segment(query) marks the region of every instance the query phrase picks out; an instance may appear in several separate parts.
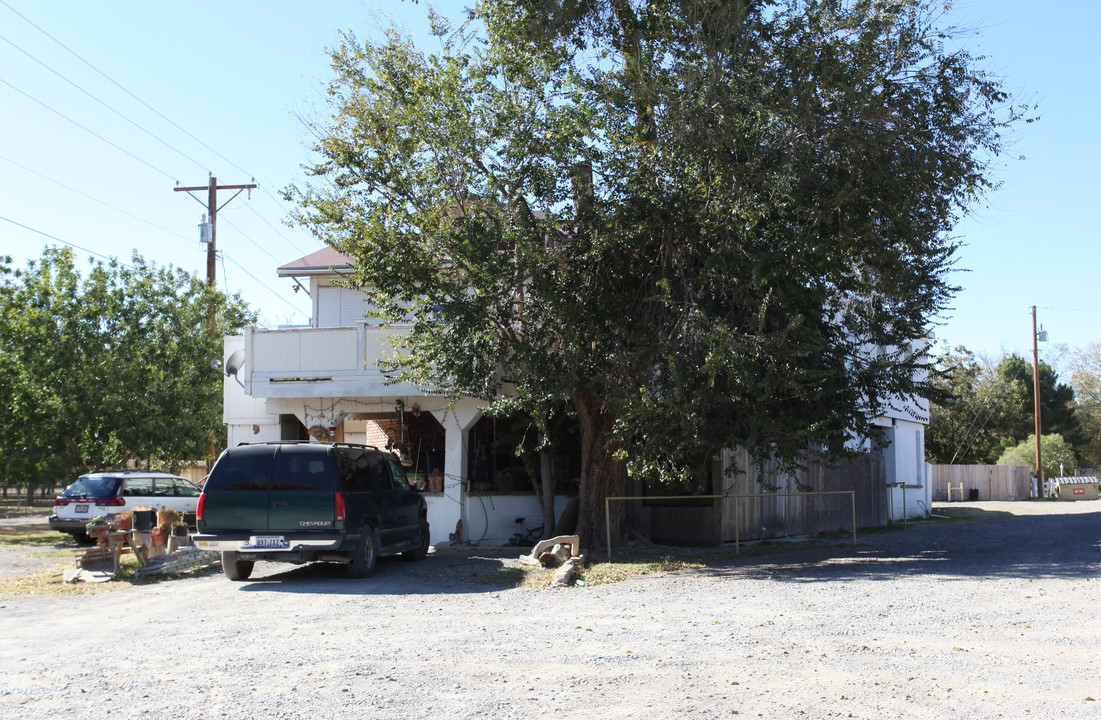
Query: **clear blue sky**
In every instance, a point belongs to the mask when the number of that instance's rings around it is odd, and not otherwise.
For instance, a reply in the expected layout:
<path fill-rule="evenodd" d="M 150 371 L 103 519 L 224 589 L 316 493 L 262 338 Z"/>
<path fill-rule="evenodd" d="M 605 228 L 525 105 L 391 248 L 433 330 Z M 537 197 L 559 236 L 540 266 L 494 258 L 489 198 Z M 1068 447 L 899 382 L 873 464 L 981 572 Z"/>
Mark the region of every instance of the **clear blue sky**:
<path fill-rule="evenodd" d="M 308 318 L 309 300 L 275 275 L 275 268 L 321 247 L 309 234 L 284 226 L 279 190 L 300 176 L 308 139 L 295 113 L 310 113 L 329 71 L 325 47 L 335 45 L 340 30 L 351 28 L 363 37 L 390 15 L 424 35 L 426 4 L 353 0 L 165 3 L 148 1 L 0 0 L 0 215 L 27 228 L 0 220 L 0 254 L 10 254 L 19 268 L 54 241 L 41 232 L 124 262 L 135 248 L 148 259 L 205 274 L 205 253 L 196 240 L 204 206 L 172 187 L 206 184 L 209 171 L 223 184 L 247 183 L 254 177 L 263 188 L 229 202 L 218 217 L 219 287 L 242 292 L 267 324 L 303 324 Z M 1101 242 L 1097 222 L 1101 144 L 1096 129 L 1101 108 L 1097 93 L 1101 54 L 1093 36 L 1101 21 L 1101 3 L 1057 1 L 1041 5 L 1021 0 L 972 0 L 957 3 L 950 17 L 978 31 L 966 44 L 1007 79 L 1009 89 L 1039 103 L 1040 122 L 1020 127 L 997 175 L 1003 186 L 956 229 L 963 247 L 954 281 L 963 287 L 945 326 L 935 329 L 941 346 L 962 344 L 984 354 L 1031 353 L 1030 305 L 1035 305 L 1052 342 L 1078 347 L 1101 340 Z M 443 14 L 456 16 L 463 3 L 437 3 Z"/>

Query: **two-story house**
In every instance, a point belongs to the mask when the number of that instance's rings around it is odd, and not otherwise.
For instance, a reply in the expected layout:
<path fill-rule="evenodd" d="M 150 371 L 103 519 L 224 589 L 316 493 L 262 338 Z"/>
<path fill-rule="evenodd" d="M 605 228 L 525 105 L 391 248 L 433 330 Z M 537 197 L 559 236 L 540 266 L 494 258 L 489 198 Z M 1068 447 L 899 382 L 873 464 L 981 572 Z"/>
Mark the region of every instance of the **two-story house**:
<path fill-rule="evenodd" d="M 483 415 L 478 400 L 465 398 L 453 403 L 445 398 L 427 395 L 414 386 L 388 381 L 376 361 L 392 351 L 391 338 L 403 332 L 400 326 L 383 327 L 367 315 L 365 295 L 334 283 L 351 268 L 347 257 L 327 247 L 279 268 L 278 274 L 308 291 L 313 303 L 310 326 L 274 329 L 245 328 L 243 334 L 225 338 L 225 357 L 235 373 L 224 382 L 224 414 L 230 444 L 306 438 L 364 443 L 389 448 L 401 455 L 410 475 L 425 490 L 434 545 L 453 540 L 501 545 L 521 529 L 515 519 L 526 518 L 528 528 L 541 524 L 542 510 L 527 474 L 508 450 L 515 428 Z M 802 477 L 773 475 L 758 479 L 755 471 L 725 473 L 731 463 L 746 469 L 750 463 L 736 451 L 726 450 L 715 456 L 712 493 L 758 494 L 763 486 L 778 491 L 841 486 L 858 488 L 863 500 L 858 524 L 876 524 L 924 512 L 932 499 L 923 458 L 926 408 L 912 403 L 898 403 L 898 410 L 875 419 L 884 439 L 872 462 L 855 471 L 848 463 L 840 469 L 811 469 Z M 634 502 L 630 516 L 656 539 L 696 539 L 717 542 L 731 541 L 736 522 L 740 538 L 786 535 L 809 528 L 832 529 L 834 508 L 817 524 L 804 521 L 818 512 L 818 506 L 775 501 L 770 505 L 740 503 L 742 515 L 735 519 L 726 501 L 713 501 L 703 511 L 655 500 Z M 567 457 L 559 474 L 563 494 L 576 480 Z M 570 498 L 566 494 L 556 497 L 555 509 L 560 514 Z"/>

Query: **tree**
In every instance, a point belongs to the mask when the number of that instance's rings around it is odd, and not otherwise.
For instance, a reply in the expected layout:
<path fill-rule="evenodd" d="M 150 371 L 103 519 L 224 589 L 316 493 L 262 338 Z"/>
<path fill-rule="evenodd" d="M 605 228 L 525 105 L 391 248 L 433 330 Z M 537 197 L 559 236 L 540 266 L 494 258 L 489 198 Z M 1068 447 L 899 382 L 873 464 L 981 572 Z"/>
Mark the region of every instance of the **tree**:
<path fill-rule="evenodd" d="M 0 259 L 0 388 L 10 410 L 0 429 L 0 478 L 51 484 L 90 468 L 118 466 L 135 459 L 171 465 L 205 456 L 213 442 L 225 446 L 220 374 L 211 369 L 211 361 L 221 357 L 221 336 L 254 320 L 239 297 L 228 298 L 185 271 L 148 264 L 135 254 L 128 266 L 115 261 L 91 263 L 86 275 L 81 276 L 68 249 L 50 249 L 22 270 L 11 270 L 9 257 Z M 211 314 L 218 314 L 216 334 L 210 333 Z"/>
<path fill-rule="evenodd" d="M 1039 361 L 1040 408 L 1042 423 L 1042 433 L 1061 434 L 1071 446 L 1076 446 L 1082 442 L 1080 426 L 1074 412 L 1075 394 L 1072 387 L 1059 381 L 1058 375 L 1047 362 Z M 1004 357 L 998 367 L 998 373 L 1003 382 L 1017 386 L 1017 407 L 1013 408 L 1015 421 L 1003 428 L 1003 435 L 1018 440 L 1030 432 L 1035 436 L 1035 400 L 1032 363 L 1014 354 Z"/>
<path fill-rule="evenodd" d="M 1045 477 L 1058 477 L 1065 473 L 1070 474 L 1077 466 L 1074 451 L 1059 434 L 1041 435 L 1041 453 Z M 1036 436 L 1033 434 L 1020 443 L 1005 450 L 995 464 L 1000 465 L 1028 465 L 1035 475 L 1036 469 Z"/>
<path fill-rule="evenodd" d="M 1076 447 L 1083 465 L 1094 468 L 1101 468 L 1101 343 L 1094 343 L 1073 353 L 1070 359 L 1071 378 L 1070 383 L 1073 388 L 1076 399 L 1075 415 L 1082 431 L 1082 442 Z"/>
<path fill-rule="evenodd" d="M 364 44 L 348 33 L 334 53 L 328 120 L 312 125 L 318 162 L 307 169 L 314 180 L 290 191 L 300 204 L 299 221 L 356 261 L 352 284 L 369 289 L 383 316 L 413 321 L 400 364 L 407 378 L 442 391 L 496 400 L 504 394 L 536 416 L 567 399 L 579 423 L 582 453 L 579 529 L 587 544 L 602 538 L 603 496 L 622 494 L 628 471 L 643 482 L 678 481 L 706 472 L 706 459 L 716 448 L 743 444 L 755 458 L 797 463 L 810 445 L 840 455 L 890 399 L 924 391 L 913 344 L 954 291 L 945 278 L 956 244 L 946 235 L 959 215 L 990 186 L 990 164 L 1002 146 L 1000 132 L 1019 117 L 998 84 L 963 50 L 948 50 L 927 1 L 859 2 L 689 0 L 653 3 L 624 0 L 486 0 L 470 11 L 470 23 L 456 29 L 434 18 L 440 50 L 425 54 L 397 30 Z M 618 535 L 624 515 L 618 507 L 610 530 Z"/>
<path fill-rule="evenodd" d="M 937 356 L 931 381 L 936 391 L 931 398 L 930 417 L 925 440 L 926 457 L 930 462 L 944 464 L 993 464 L 1005 449 L 1007 437 L 1012 445 L 1024 435 L 1013 438 L 1005 433 L 1008 427 L 1030 427 L 1031 412 L 1025 414 L 1022 410 L 1029 396 L 1023 382 L 1007 382 L 1005 377 L 993 363 L 980 362 L 966 347 L 958 346 L 955 351 Z"/>
<path fill-rule="evenodd" d="M 926 437 L 926 454 L 932 463 L 995 463 L 1005 450 L 1020 443 L 1035 430 L 1035 414 L 1032 364 L 1015 354 L 1003 356 L 997 365 L 978 362 L 973 354 L 963 347 L 937 358 L 932 383 L 935 390 Z M 1072 448 L 1081 444 L 1082 433 L 1075 412 L 1074 389 L 1058 380 L 1058 375 L 1046 362 L 1039 364 L 1042 429 L 1063 436 Z"/>

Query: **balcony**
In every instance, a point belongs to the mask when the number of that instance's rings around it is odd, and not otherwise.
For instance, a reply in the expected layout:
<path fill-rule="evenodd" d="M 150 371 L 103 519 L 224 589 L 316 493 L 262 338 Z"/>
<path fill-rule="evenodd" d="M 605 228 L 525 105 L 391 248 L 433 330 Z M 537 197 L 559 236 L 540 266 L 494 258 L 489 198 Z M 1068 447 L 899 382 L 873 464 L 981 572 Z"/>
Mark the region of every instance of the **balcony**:
<path fill-rule="evenodd" d="M 391 342 L 405 334 L 403 328 L 370 326 L 363 322 L 351 327 L 325 328 L 302 328 L 267 330 L 250 327 L 244 331 L 245 366 L 240 378 L 248 395 L 258 398 L 347 397 L 391 397 L 423 392 L 417 388 L 405 383 L 391 384 L 378 368 L 379 358 L 395 355 L 396 351 Z"/>

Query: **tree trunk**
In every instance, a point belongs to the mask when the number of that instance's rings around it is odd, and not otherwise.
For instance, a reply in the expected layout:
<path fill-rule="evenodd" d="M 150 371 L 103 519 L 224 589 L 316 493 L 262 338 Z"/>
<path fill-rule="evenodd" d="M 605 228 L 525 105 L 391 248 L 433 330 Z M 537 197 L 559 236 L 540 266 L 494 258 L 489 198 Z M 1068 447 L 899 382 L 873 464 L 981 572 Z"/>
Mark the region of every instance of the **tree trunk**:
<path fill-rule="evenodd" d="M 613 458 L 618 445 L 609 441 L 614 418 L 602 405 L 597 397 L 589 392 L 573 396 L 573 404 L 578 413 L 581 441 L 581 471 L 577 533 L 583 546 L 592 550 L 606 547 L 605 498 L 625 494 L 627 473 L 624 461 Z M 609 505 L 608 522 L 613 545 L 623 537 L 626 509 L 622 500 Z"/>
<path fill-rule="evenodd" d="M 553 455 L 549 448 L 539 452 L 541 483 L 541 503 L 543 514 L 543 523 L 544 531 L 541 539 L 553 537 L 556 520 L 555 503 L 555 489 L 557 485 L 557 477 Z"/>

